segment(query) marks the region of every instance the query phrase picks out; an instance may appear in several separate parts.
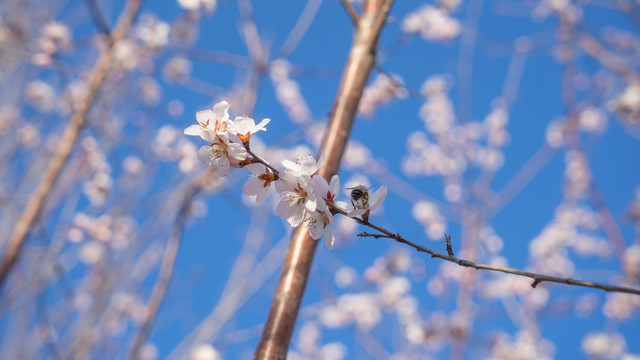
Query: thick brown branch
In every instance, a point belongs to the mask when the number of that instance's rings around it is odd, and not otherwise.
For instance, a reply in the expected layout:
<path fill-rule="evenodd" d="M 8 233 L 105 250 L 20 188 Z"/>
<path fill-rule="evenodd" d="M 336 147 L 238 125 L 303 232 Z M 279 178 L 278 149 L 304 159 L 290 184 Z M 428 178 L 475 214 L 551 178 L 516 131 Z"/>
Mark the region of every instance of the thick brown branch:
<path fill-rule="evenodd" d="M 359 20 L 355 37 L 336 97 L 328 128 L 319 151 L 325 154 L 326 161 L 323 167 L 319 170 L 318 175 L 328 179 L 338 171 L 362 93 L 375 61 L 375 52 L 380 31 L 385 21 L 392 2 L 388 0 L 369 0 L 366 5 L 363 13 Z M 285 359 L 302 299 L 317 243 L 309 235 L 305 226 L 299 226 L 293 235 L 289 249 L 283 264 L 283 268 L 259 345 L 255 354 L 255 359 Z"/>
<path fill-rule="evenodd" d="M 4 285 L 7 275 L 15 264 L 27 235 L 39 216 L 55 183 L 71 152 L 79 134 L 86 121 L 89 112 L 107 75 L 113 54 L 115 44 L 125 36 L 139 10 L 142 0 L 129 0 L 109 40 L 108 44 L 101 53 L 90 72 L 86 81 L 87 90 L 84 97 L 78 103 L 62 135 L 55 151 L 43 176 L 29 198 L 27 204 L 13 230 L 0 265 L 0 287 Z"/>

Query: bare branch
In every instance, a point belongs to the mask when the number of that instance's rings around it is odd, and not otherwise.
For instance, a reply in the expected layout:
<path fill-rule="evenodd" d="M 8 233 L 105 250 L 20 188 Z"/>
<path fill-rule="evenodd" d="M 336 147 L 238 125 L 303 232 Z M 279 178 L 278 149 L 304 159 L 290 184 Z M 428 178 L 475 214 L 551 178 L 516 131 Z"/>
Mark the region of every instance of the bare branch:
<path fill-rule="evenodd" d="M 340 164 L 364 88 L 374 65 L 378 37 L 387 17 L 392 1 L 372 0 L 367 2 L 364 12 L 360 20 L 349 56 L 335 100 L 328 127 L 320 151 L 327 157 L 324 165 L 317 174 L 327 179 L 338 172 Z M 305 227 L 299 226 L 293 234 L 290 246 L 283 264 L 283 268 L 259 345 L 256 350 L 255 359 L 282 359 L 286 357 L 287 352 L 306 285 L 307 279 L 315 252 L 317 242 L 310 237 Z"/>
<path fill-rule="evenodd" d="M 111 35 L 111 30 L 102 13 L 100 9 L 99 5 L 96 0 L 85 0 L 85 4 L 94 23 L 97 29 L 101 32 L 107 35 Z"/>
<path fill-rule="evenodd" d="M 173 274 L 173 270 L 182 238 L 183 230 L 188 217 L 189 209 L 193 199 L 200 191 L 212 174 L 211 168 L 207 168 L 194 182 L 185 193 L 181 202 L 181 207 L 177 216 L 162 258 L 158 278 L 154 286 L 145 311 L 145 315 L 141 325 L 133 340 L 127 359 L 132 360 L 139 358 L 139 352 L 147 339 L 161 305 L 165 297 L 166 292 Z"/>
<path fill-rule="evenodd" d="M 359 25 L 359 16 L 356 11 L 348 0 L 340 0 L 341 4 L 344 6 L 345 10 L 356 27 Z"/>
<path fill-rule="evenodd" d="M 389 238 L 412 247 L 418 251 L 426 253 L 433 257 L 438 258 L 455 263 L 460 266 L 474 268 L 478 270 L 484 270 L 500 272 L 532 278 L 534 281 L 531 286 L 535 288 L 539 284 L 543 282 L 550 282 L 599 289 L 609 292 L 616 292 L 640 295 L 640 289 L 631 288 L 569 278 L 564 278 L 535 273 L 512 268 L 488 265 L 457 258 L 451 255 L 446 255 L 432 250 L 412 242 L 404 238 L 398 234 L 394 234 L 387 230 L 370 223 L 371 222 L 364 222 L 362 219 L 354 218 L 359 223 L 374 229 L 380 232 L 380 234 L 373 234 L 365 232 L 356 235 L 360 237 Z M 342 210 L 337 212 L 346 215 Z M 450 239 L 450 236 L 445 235 L 446 239 Z"/>
<path fill-rule="evenodd" d="M 580 48 L 592 57 L 597 60 L 605 67 L 616 73 L 629 82 L 640 83 L 640 76 L 632 67 L 628 65 L 620 58 L 606 49 L 598 40 L 590 35 L 583 33 L 578 39 L 577 44 Z"/>
<path fill-rule="evenodd" d="M 291 55 L 297 47 L 312 23 L 317 13 L 322 2 L 321 0 L 309 0 L 306 5 L 301 14 L 278 53 L 277 57 L 285 58 Z"/>

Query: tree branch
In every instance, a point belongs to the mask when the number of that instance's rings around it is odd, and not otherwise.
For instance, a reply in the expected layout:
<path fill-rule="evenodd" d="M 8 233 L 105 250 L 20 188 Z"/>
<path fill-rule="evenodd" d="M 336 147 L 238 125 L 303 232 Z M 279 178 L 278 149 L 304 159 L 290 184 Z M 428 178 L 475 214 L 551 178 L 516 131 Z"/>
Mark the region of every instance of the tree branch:
<path fill-rule="evenodd" d="M 640 289 L 631 288 L 569 278 L 564 278 L 551 276 L 512 268 L 488 265 L 457 258 L 456 257 L 437 252 L 412 242 L 404 238 L 399 234 L 394 234 L 387 230 L 358 218 L 354 218 L 359 224 L 367 226 L 380 232 L 380 234 L 375 234 L 363 232 L 356 235 L 360 237 L 389 238 L 412 247 L 418 251 L 426 253 L 433 257 L 442 259 L 464 267 L 470 267 L 479 270 L 484 270 L 500 272 L 532 278 L 534 280 L 531 286 L 535 288 L 539 284 L 543 282 L 550 282 L 599 289 L 609 292 L 616 292 L 640 295 Z M 346 212 L 340 211 L 338 212 L 346 216 Z M 444 238 L 450 238 L 446 233 Z"/>
<path fill-rule="evenodd" d="M 341 4 L 342 4 L 354 25 L 357 27 L 359 23 L 359 17 L 356 11 L 348 0 L 340 0 Z"/>
<path fill-rule="evenodd" d="M 363 14 L 359 20 L 353 43 L 336 97 L 325 137 L 319 151 L 325 154 L 326 160 L 324 165 L 317 174 L 328 180 L 338 172 L 340 164 L 364 88 L 374 65 L 378 38 L 391 6 L 392 0 L 370 0 L 365 5 Z M 264 329 L 254 357 L 256 359 L 285 359 L 306 285 L 307 279 L 318 242 L 312 239 L 304 226 L 299 226 L 293 234 L 290 246 L 283 264 L 283 268 Z"/>

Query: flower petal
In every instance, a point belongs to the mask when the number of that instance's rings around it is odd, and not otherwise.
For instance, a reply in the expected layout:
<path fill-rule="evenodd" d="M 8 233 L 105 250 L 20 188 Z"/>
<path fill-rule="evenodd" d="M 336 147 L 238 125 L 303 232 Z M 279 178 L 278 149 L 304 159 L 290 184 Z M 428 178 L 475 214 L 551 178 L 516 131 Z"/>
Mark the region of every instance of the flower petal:
<path fill-rule="evenodd" d="M 325 212 L 326 215 L 329 221 L 329 223 L 332 227 L 334 224 L 334 218 L 330 211 L 327 209 Z"/>
<path fill-rule="evenodd" d="M 308 197 L 306 202 L 305 203 L 305 207 L 309 212 L 313 212 L 316 210 L 318 203 L 315 198 Z"/>
<path fill-rule="evenodd" d="M 229 155 L 234 158 L 239 160 L 243 160 L 246 158 L 247 152 L 245 148 L 240 144 L 234 143 L 230 143 L 228 146 L 229 151 Z"/>
<path fill-rule="evenodd" d="M 247 196 L 254 196 L 258 195 L 261 189 L 264 188 L 263 183 L 262 181 L 256 178 L 253 178 L 248 181 L 244 184 L 242 192 Z"/>
<path fill-rule="evenodd" d="M 224 120 L 228 119 L 229 115 L 228 112 L 229 106 L 228 102 L 224 101 L 223 101 L 216 103 L 213 108 L 213 112 L 218 116 L 220 120 Z"/>
<path fill-rule="evenodd" d="M 351 211 L 352 209 L 352 205 L 346 202 L 342 201 L 335 201 L 334 204 L 334 206 L 344 211 Z"/>
<path fill-rule="evenodd" d="M 298 183 L 297 179 L 287 171 L 284 170 L 279 172 L 279 179 L 276 183 L 276 190 L 280 193 L 284 191 L 292 191 L 296 186 L 297 188 Z"/>
<path fill-rule="evenodd" d="M 299 166 L 300 171 L 302 175 L 305 175 L 310 176 L 316 173 L 319 167 L 316 162 L 315 158 L 311 155 L 307 155 L 307 156 L 300 157 L 298 161 L 300 165 Z"/>
<path fill-rule="evenodd" d="M 267 197 L 268 193 L 269 186 L 262 186 L 258 192 L 256 196 L 256 202 L 259 203 L 260 203 Z"/>
<path fill-rule="evenodd" d="M 282 179 L 275 181 L 275 185 L 274 183 L 275 188 L 278 193 L 282 193 L 286 191 L 291 191 L 291 187 L 284 181 Z"/>
<path fill-rule="evenodd" d="M 265 118 L 267 119 L 264 119 L 258 124 L 253 127 L 252 133 L 254 133 L 261 130 L 263 131 L 267 131 L 266 130 L 265 126 L 271 121 L 269 118 Z"/>
<path fill-rule="evenodd" d="M 195 125 L 191 125 L 184 130 L 184 134 L 189 135 L 200 136 L 201 133 L 203 128 L 202 127 L 202 126 L 194 124 Z"/>
<path fill-rule="evenodd" d="M 296 163 L 290 160 L 286 159 L 282 161 L 283 166 L 291 173 L 291 175 L 298 177 L 301 176 L 301 167 Z"/>
<path fill-rule="evenodd" d="M 313 191 L 321 197 L 323 197 L 323 198 L 327 196 L 327 192 L 329 192 L 329 185 L 323 177 L 319 176 L 314 176 L 312 179 L 312 185 Z"/>
<path fill-rule="evenodd" d="M 371 196 L 370 203 L 374 204 L 369 208 L 371 211 L 375 209 L 380 206 L 386 197 L 387 193 L 387 188 L 386 186 L 382 186 Z"/>
<path fill-rule="evenodd" d="M 212 165 L 214 160 L 214 159 L 211 158 L 211 146 L 207 145 L 205 145 L 200 148 L 198 152 L 198 159 L 202 162 L 208 165 Z"/>
<path fill-rule="evenodd" d="M 262 164 L 258 163 L 254 163 L 246 166 L 246 167 L 254 176 L 258 176 L 266 173 L 266 167 Z"/>
<path fill-rule="evenodd" d="M 324 229 L 324 223 L 321 218 L 322 217 L 318 216 L 311 219 L 310 220 L 308 226 L 310 236 L 315 240 L 318 240 L 323 235 Z"/>
<path fill-rule="evenodd" d="M 295 227 L 299 226 L 303 221 L 304 219 L 304 213 L 305 215 L 304 207 L 301 203 L 292 207 L 289 213 L 289 217 L 287 219 L 288 223 L 289 221 L 290 226 Z"/>
<path fill-rule="evenodd" d="M 285 201 L 280 201 L 277 206 L 276 210 L 278 215 L 282 218 L 285 219 L 289 217 L 289 207 Z"/>
<path fill-rule="evenodd" d="M 327 226 L 324 233 L 324 237 L 325 247 L 329 250 L 331 250 L 333 248 L 335 241 L 335 237 L 334 239 L 333 233 L 330 227 L 328 226 Z"/>
<path fill-rule="evenodd" d="M 228 176 L 230 172 L 230 165 L 228 159 L 229 158 L 222 156 L 218 161 L 218 174 L 222 176 Z"/>
<path fill-rule="evenodd" d="M 213 111 L 209 109 L 205 110 L 199 111 L 196 114 L 196 118 L 198 122 L 204 126 L 212 125 L 212 124 L 215 120 L 215 115 Z"/>
<path fill-rule="evenodd" d="M 242 134 L 243 135 L 247 133 L 247 132 L 251 132 L 254 126 L 255 126 L 255 122 L 252 118 L 244 116 L 237 116 L 234 121 L 234 125 L 238 134 Z"/>
<path fill-rule="evenodd" d="M 330 190 L 331 194 L 338 194 L 338 193 L 340 189 L 340 180 L 338 175 L 336 174 L 337 175 L 333 175 L 330 181 L 329 188 L 329 192 Z"/>
<path fill-rule="evenodd" d="M 347 216 L 350 217 L 357 217 L 362 215 L 368 210 L 362 209 L 355 209 L 355 210 L 348 212 Z"/>

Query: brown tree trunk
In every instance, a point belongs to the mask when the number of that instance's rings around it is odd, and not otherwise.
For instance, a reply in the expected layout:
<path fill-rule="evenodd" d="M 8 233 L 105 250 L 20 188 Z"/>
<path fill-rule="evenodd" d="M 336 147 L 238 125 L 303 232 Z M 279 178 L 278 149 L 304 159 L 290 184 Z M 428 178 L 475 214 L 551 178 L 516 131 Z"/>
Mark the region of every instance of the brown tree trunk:
<path fill-rule="evenodd" d="M 328 180 L 337 173 L 365 85 L 375 62 L 375 57 L 378 38 L 392 4 L 393 0 L 370 0 L 365 4 L 362 16 L 357 19 L 354 40 L 334 103 L 328 128 L 319 152 L 325 154 L 326 160 L 324 166 L 319 170 L 318 174 Z M 305 226 L 301 225 L 294 233 L 284 262 L 282 271 L 260 342 L 256 350 L 255 359 L 285 359 L 306 285 L 317 242 L 310 237 Z"/>

